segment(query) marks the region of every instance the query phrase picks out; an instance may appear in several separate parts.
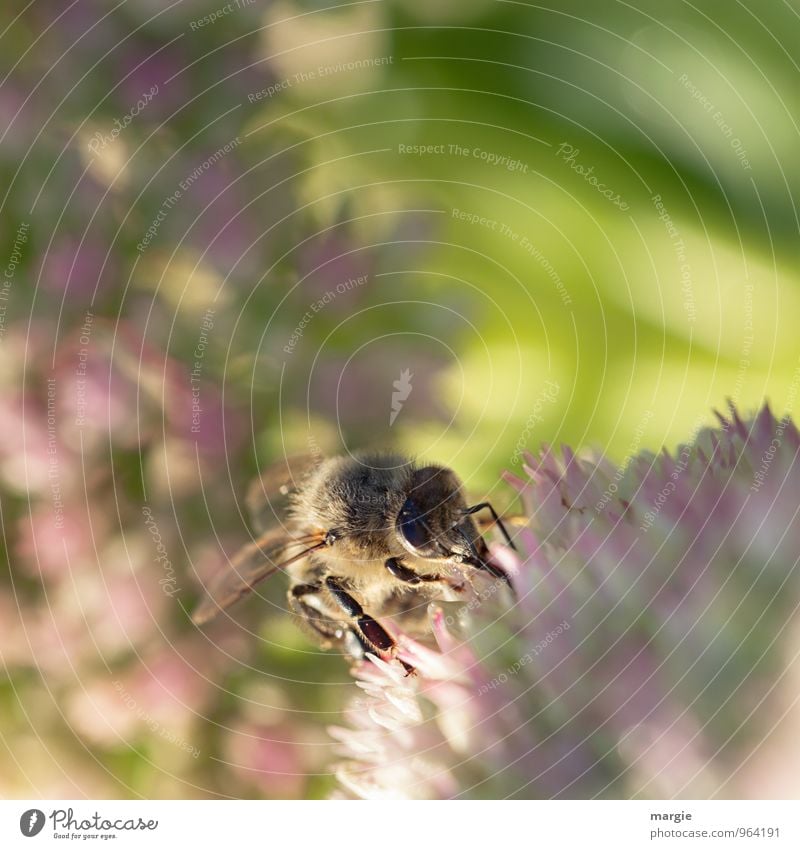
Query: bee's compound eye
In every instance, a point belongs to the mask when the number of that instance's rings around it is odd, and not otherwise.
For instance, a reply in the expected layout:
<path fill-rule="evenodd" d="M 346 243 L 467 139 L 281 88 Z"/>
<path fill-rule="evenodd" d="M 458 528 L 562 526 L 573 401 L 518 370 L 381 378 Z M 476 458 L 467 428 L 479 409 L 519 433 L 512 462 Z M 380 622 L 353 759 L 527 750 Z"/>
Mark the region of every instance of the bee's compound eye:
<path fill-rule="evenodd" d="M 410 547 L 416 550 L 422 550 L 428 547 L 430 540 L 428 532 L 419 510 L 413 500 L 408 498 L 398 516 L 397 524 L 399 532 Z"/>

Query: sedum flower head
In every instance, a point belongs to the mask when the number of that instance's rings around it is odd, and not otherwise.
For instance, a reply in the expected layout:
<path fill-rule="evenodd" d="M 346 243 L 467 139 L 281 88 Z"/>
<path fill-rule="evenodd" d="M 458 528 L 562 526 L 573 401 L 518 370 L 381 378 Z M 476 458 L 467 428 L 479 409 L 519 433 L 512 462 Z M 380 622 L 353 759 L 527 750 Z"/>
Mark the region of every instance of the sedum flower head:
<path fill-rule="evenodd" d="M 397 634 L 400 658 L 418 670 L 408 677 L 400 664 L 372 658 L 355 673 L 361 694 L 348 708 L 345 727 L 331 729 L 344 758 L 336 771 L 344 794 L 367 798 L 750 797 L 764 792 L 764 776 L 781 776 L 781 793 L 795 794 L 799 788 L 781 742 L 797 738 L 790 659 L 797 651 L 798 558 L 800 554 L 800 434 L 788 417 L 777 421 L 767 407 L 745 422 L 732 406 L 717 428 L 705 430 L 673 453 L 641 453 L 620 469 L 601 459 L 581 459 L 565 447 L 560 457 L 548 448 L 524 459 L 524 478 L 506 475 L 521 497 L 527 524 L 515 534 L 520 553 L 495 546 L 494 555 L 514 577 L 516 600 L 492 584 L 460 607 L 436 606 L 431 612 L 438 651 Z"/>

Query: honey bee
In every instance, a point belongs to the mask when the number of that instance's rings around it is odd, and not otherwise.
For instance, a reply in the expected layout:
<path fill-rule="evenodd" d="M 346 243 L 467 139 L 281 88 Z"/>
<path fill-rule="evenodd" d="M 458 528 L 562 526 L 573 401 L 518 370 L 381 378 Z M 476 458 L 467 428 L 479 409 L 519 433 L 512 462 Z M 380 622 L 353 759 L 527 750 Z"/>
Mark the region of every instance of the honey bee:
<path fill-rule="evenodd" d="M 461 481 L 451 469 L 436 465 L 418 465 L 407 457 L 394 454 L 365 453 L 313 462 L 309 459 L 289 461 L 282 476 L 273 469 L 254 482 L 247 499 L 259 537 L 235 554 L 228 569 L 213 578 L 192 619 L 199 626 L 253 591 L 256 585 L 278 570 L 289 575 L 288 605 L 323 648 L 335 647 L 356 663 L 369 652 L 388 659 L 396 653 L 395 641 L 377 619 L 390 616 L 407 634 L 423 640 L 431 635 L 427 607 L 433 600 L 458 601 L 476 570 L 511 587 L 509 577 L 492 558 L 473 516 L 486 509 L 510 546 L 514 545 L 497 513 L 488 501 L 468 506 Z M 273 501 L 277 491 L 289 500 L 284 517 Z"/>

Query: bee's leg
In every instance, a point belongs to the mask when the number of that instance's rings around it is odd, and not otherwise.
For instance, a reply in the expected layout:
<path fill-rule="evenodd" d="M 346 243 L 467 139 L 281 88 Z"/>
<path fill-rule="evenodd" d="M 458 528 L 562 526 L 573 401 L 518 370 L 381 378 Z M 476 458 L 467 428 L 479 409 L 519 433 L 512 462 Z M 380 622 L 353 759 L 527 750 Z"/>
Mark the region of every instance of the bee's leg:
<path fill-rule="evenodd" d="M 393 557 L 386 560 L 384 566 L 390 574 L 401 582 L 414 586 L 424 583 L 440 583 L 458 592 L 464 591 L 464 583 L 453 583 L 452 578 L 439 574 L 420 574 L 403 564 L 402 559 Z"/>
<path fill-rule="evenodd" d="M 317 638 L 321 638 L 323 648 L 330 648 L 334 642 L 339 642 L 343 639 L 344 633 L 343 626 L 333 618 L 326 615 L 320 605 L 315 603 L 322 586 L 315 584 L 297 584 L 291 588 L 288 594 L 289 608 L 298 615 L 301 621 Z"/>
<path fill-rule="evenodd" d="M 494 578 L 499 580 L 505 583 L 515 598 L 516 592 L 510 577 L 506 571 L 496 563 L 489 558 L 488 551 L 482 556 L 471 556 L 465 559 L 465 562 L 478 570 L 486 572 Z"/>
<path fill-rule="evenodd" d="M 376 649 L 383 654 L 392 655 L 396 647 L 396 643 L 389 633 L 372 617 L 364 611 L 360 604 L 344 587 L 341 580 L 333 576 L 328 576 L 325 580 L 326 587 L 335 601 L 348 616 L 355 620 L 359 632 L 369 646 L 370 650 Z M 413 668 L 401 661 L 408 674 L 413 673 Z"/>
<path fill-rule="evenodd" d="M 374 652 L 374 649 L 359 632 L 358 629 L 351 626 L 345 626 L 345 634 L 343 642 L 346 651 L 352 660 L 357 661 L 363 661 L 367 653 Z"/>
<path fill-rule="evenodd" d="M 394 640 L 377 621 L 367 614 L 357 600 L 344 588 L 340 579 L 329 575 L 325 580 L 326 586 L 336 602 L 349 617 L 355 619 L 361 632 L 371 645 L 384 652 L 390 652 L 395 646 Z"/>
<path fill-rule="evenodd" d="M 478 536 L 476 540 L 471 540 L 464 531 L 460 530 L 460 534 L 471 553 L 462 560 L 472 567 L 490 574 L 495 578 L 502 580 L 508 587 L 516 598 L 516 593 L 510 578 L 504 569 L 493 561 L 490 555 L 488 547 L 482 537 Z"/>
<path fill-rule="evenodd" d="M 479 570 L 487 572 L 495 578 L 504 582 L 516 596 L 514 588 L 509 575 L 502 567 L 491 561 L 478 558 L 469 558 L 465 561 L 470 565 Z"/>
<path fill-rule="evenodd" d="M 413 585 L 417 585 L 423 582 L 443 582 L 447 580 L 445 576 L 436 574 L 426 575 L 419 574 L 403 564 L 401 559 L 393 557 L 385 561 L 384 566 L 391 575 L 401 581 Z"/>
<path fill-rule="evenodd" d="M 289 608 L 300 617 L 302 625 L 320 640 L 323 648 L 330 648 L 335 644 L 341 647 L 344 653 L 355 661 L 362 661 L 366 653 L 374 650 L 373 646 L 366 640 L 354 626 L 341 622 L 335 613 L 326 610 L 323 600 L 320 594 L 323 588 L 320 583 L 302 583 L 292 587 L 289 593 Z"/>

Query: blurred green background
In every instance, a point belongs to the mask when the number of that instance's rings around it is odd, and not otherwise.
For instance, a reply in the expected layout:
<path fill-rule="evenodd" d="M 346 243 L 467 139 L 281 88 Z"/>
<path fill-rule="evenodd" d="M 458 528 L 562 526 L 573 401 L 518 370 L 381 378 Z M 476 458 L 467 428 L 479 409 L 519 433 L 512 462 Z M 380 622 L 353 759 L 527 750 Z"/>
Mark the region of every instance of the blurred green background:
<path fill-rule="evenodd" d="M 342 661 L 313 649 L 284 613 L 280 580 L 268 588 L 269 616 L 256 604 L 202 636 L 186 618 L 205 581 L 249 535 L 243 492 L 256 470 L 286 453 L 394 446 L 455 467 L 476 494 L 511 500 L 498 475 L 545 442 L 595 448 L 614 461 L 687 438 L 730 398 L 746 410 L 768 399 L 779 415 L 794 406 L 798 376 L 798 128 L 800 13 L 797 3 L 520 2 L 409 0 L 331 4 L 288 2 L 39 2 L 0 9 L 1 256 L 7 259 L 0 308 L 3 443 L 0 464 L 3 535 L 9 565 L 0 585 L 0 711 L 12 768 L 0 775 L 0 794 L 9 795 L 327 795 L 332 744 L 325 732 L 352 686 Z M 410 371 L 411 392 L 391 425 L 392 395 L 404 369 Z"/>

